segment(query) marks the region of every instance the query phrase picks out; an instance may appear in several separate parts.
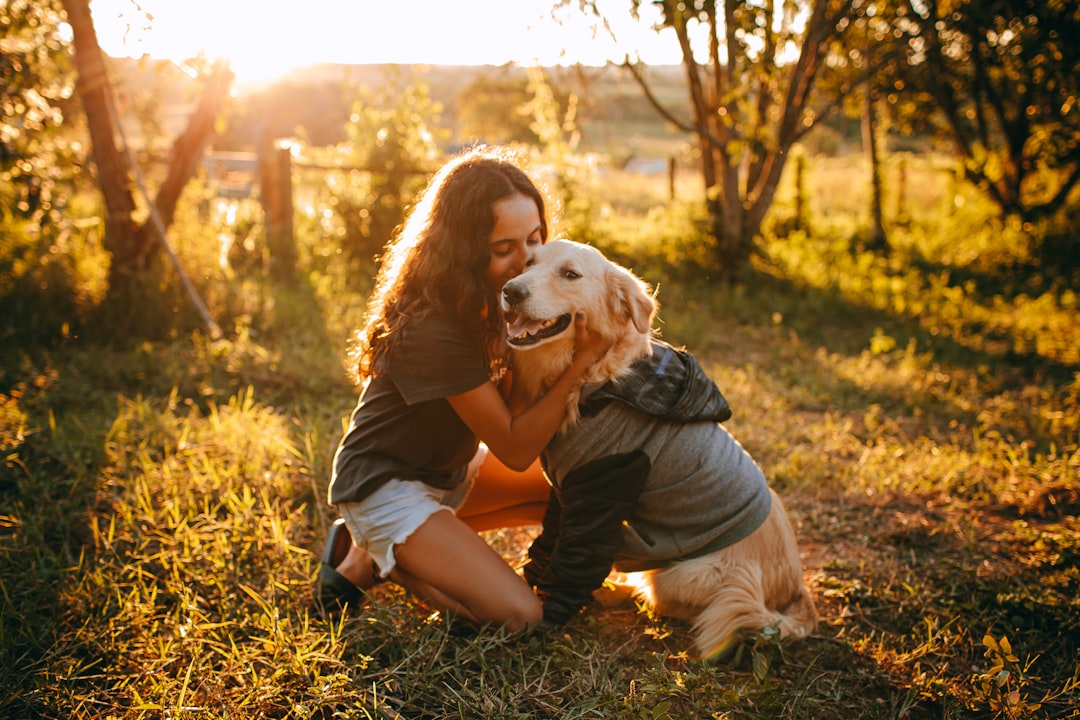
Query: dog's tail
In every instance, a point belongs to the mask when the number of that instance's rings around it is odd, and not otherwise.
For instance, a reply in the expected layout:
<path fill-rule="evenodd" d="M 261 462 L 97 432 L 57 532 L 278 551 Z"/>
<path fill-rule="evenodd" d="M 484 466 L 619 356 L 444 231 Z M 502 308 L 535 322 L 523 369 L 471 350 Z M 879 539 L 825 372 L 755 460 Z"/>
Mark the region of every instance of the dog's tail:
<path fill-rule="evenodd" d="M 819 617 L 814 600 L 805 586 L 800 586 L 799 592 L 795 599 L 780 613 L 781 621 L 780 629 L 783 637 L 789 637 L 793 639 L 801 639 L 809 636 L 816 627 Z"/>
<path fill-rule="evenodd" d="M 713 658 L 724 655 L 733 648 L 738 640 L 740 630 L 759 630 L 770 627 L 778 627 L 781 638 L 801 639 L 808 636 L 816 626 L 818 617 L 814 602 L 806 588 L 800 586 L 797 596 L 783 610 L 774 610 L 767 607 L 763 601 L 765 594 L 761 567 L 754 564 L 734 566 L 718 590 L 696 618 L 693 626 L 697 655 L 701 658 Z"/>

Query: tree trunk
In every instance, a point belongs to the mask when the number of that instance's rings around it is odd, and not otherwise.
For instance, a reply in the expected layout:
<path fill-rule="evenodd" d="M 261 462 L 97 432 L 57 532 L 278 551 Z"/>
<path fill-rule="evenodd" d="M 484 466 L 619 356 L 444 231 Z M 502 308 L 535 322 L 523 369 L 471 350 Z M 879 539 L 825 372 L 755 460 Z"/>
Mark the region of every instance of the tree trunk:
<path fill-rule="evenodd" d="M 136 206 L 132 191 L 131 169 L 124 153 L 117 143 L 117 132 L 111 110 L 111 89 L 104 58 L 94 28 L 88 0 L 61 0 L 73 32 L 76 68 L 78 73 L 77 89 L 87 120 L 92 145 L 91 154 L 97 170 L 97 180 L 105 206 L 105 246 L 111 257 L 110 276 L 110 291 L 118 284 L 123 284 L 139 266 L 144 255 L 133 216 Z"/>
<path fill-rule="evenodd" d="M 111 87 L 104 56 L 99 44 L 87 0 L 62 0 L 73 33 L 79 92 L 87 119 L 92 145 L 92 156 L 97 169 L 97 182 L 102 193 L 106 211 L 105 249 L 110 253 L 109 296 L 124 298 L 142 278 L 151 262 L 160 251 L 160 235 L 172 222 L 178 201 L 186 184 L 195 173 L 207 142 L 214 132 L 214 121 L 227 95 L 233 74 L 225 64 L 219 64 L 211 75 L 204 93 L 185 130 L 175 141 L 167 174 L 153 202 L 159 224 L 152 215 L 140 227 L 134 220 L 136 205 L 132 189 L 134 170 L 124 149 L 118 143 L 119 128 L 112 108 Z"/>
<path fill-rule="evenodd" d="M 864 147 L 870 167 L 871 193 L 871 234 L 869 248 L 876 250 L 883 250 L 887 248 L 887 238 L 883 218 L 883 193 L 880 162 L 877 144 L 877 125 L 876 110 L 873 91 L 868 87 L 866 93 L 866 102 L 863 115 L 862 130 Z"/>
<path fill-rule="evenodd" d="M 711 152 L 715 163 L 721 165 L 717 172 L 720 182 L 709 202 L 710 217 L 714 224 L 713 230 L 716 252 L 716 257 L 724 279 L 734 281 L 751 254 L 754 236 L 746 234 L 747 224 L 747 214 L 739 189 L 739 169 L 730 164 L 726 155 L 713 148 Z"/>

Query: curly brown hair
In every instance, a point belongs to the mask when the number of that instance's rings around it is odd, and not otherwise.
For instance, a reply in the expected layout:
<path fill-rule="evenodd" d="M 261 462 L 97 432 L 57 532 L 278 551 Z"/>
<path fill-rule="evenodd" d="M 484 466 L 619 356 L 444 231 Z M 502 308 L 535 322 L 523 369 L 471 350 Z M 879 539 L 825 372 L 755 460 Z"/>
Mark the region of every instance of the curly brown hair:
<path fill-rule="evenodd" d="M 516 163 L 517 159 L 510 151 L 480 147 L 451 159 L 438 171 L 420 197 L 401 230 L 388 246 L 381 262 L 364 327 L 357 333 L 349 356 L 355 361 L 356 380 L 362 382 L 378 370 L 380 360 L 396 345 L 401 329 L 409 322 L 430 316 L 436 309 L 461 323 L 465 330 L 483 349 L 492 377 L 497 376 L 504 363 L 503 353 L 495 351 L 503 345 L 505 329 L 496 293 L 488 285 L 485 278 L 490 259 L 489 239 L 496 223 L 494 203 L 513 194 L 524 194 L 536 203 L 541 221 L 541 239 L 547 241 L 548 229 L 543 194 Z"/>

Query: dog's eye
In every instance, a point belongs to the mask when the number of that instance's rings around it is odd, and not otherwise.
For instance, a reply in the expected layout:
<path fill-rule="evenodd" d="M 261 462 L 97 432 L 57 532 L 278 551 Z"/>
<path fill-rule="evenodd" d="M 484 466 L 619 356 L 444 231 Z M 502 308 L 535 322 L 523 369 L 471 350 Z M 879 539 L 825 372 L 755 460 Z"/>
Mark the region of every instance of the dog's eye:
<path fill-rule="evenodd" d="M 579 279 L 582 277 L 579 273 L 572 269 L 568 268 L 564 268 L 561 274 L 565 279 L 574 280 Z"/>

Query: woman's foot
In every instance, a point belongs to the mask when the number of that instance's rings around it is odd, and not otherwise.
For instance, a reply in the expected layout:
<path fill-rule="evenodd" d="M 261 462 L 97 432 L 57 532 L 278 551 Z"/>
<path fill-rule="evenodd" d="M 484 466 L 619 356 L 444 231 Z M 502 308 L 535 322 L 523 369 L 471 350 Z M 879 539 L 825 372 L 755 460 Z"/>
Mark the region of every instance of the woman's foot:
<path fill-rule="evenodd" d="M 369 554 L 363 549 L 353 545 L 350 534 L 343 520 L 339 518 L 331 526 L 327 534 L 315 589 L 315 601 L 317 609 L 324 615 L 332 617 L 337 616 L 347 608 L 358 609 L 366 599 L 365 590 L 374 585 L 378 578 Z"/>

